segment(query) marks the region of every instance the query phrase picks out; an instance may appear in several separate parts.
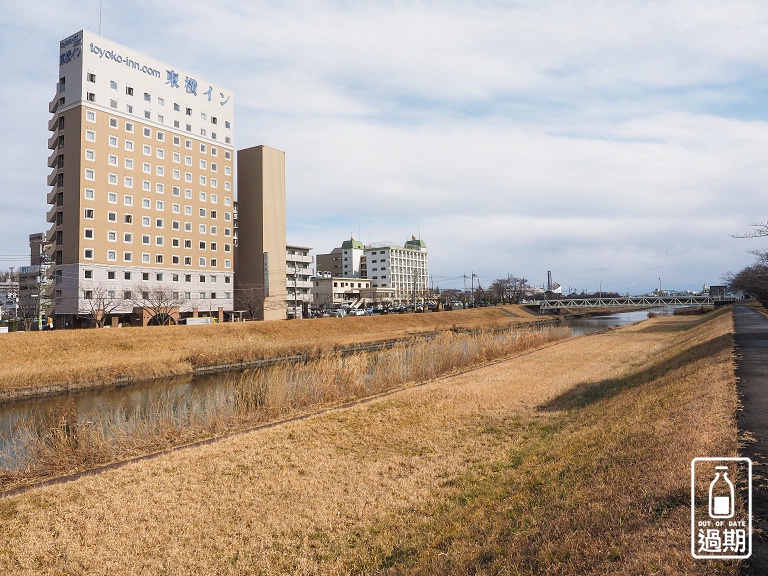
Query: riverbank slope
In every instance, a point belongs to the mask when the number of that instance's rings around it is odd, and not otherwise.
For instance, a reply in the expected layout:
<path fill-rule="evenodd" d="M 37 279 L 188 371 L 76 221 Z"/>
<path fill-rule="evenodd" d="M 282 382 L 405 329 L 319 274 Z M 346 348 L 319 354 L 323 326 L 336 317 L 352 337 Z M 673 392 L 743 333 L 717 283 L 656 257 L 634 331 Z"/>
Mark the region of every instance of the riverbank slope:
<path fill-rule="evenodd" d="M 252 322 L 191 326 L 173 326 L 0 334 L 3 353 L 0 363 L 0 400 L 37 394 L 53 393 L 82 388 L 93 388 L 136 380 L 188 374 L 208 366 L 252 361 L 294 355 L 315 356 L 348 346 L 456 329 L 474 330 L 498 328 L 548 321 L 517 306 L 511 306 L 432 313 L 359 317 L 310 319 L 298 321 Z"/>
<path fill-rule="evenodd" d="M 731 314 L 725 309 L 704 317 L 663 317 L 602 334 L 572 339 L 511 359 L 390 395 L 356 407 L 229 438 L 213 444 L 177 452 L 65 484 L 43 488 L 0 501 L 0 574 L 64 573 L 265 574 L 429 573 L 597 574 L 737 574 L 736 564 L 694 561 L 690 554 L 690 460 L 697 455 L 736 455 L 736 389 L 733 375 Z"/>

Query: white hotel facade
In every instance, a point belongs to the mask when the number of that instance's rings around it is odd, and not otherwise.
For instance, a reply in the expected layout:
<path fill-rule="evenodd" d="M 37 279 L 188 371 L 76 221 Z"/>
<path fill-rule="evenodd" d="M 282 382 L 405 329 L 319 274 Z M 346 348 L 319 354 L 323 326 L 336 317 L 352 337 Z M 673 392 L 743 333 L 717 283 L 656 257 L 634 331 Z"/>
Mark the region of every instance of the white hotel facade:
<path fill-rule="evenodd" d="M 88 310 L 92 313 L 95 300 L 112 323 L 136 320 L 143 298 L 162 291 L 178 299 L 177 315 L 212 314 L 222 318 L 233 311 L 235 230 L 233 212 L 235 203 L 234 142 L 234 96 L 231 91 L 178 68 L 129 49 L 87 31 L 81 31 L 60 42 L 59 77 L 56 93 L 50 104 L 49 208 L 47 219 L 51 226 L 46 236 L 51 246 L 53 315 L 57 327 L 76 326 Z"/>

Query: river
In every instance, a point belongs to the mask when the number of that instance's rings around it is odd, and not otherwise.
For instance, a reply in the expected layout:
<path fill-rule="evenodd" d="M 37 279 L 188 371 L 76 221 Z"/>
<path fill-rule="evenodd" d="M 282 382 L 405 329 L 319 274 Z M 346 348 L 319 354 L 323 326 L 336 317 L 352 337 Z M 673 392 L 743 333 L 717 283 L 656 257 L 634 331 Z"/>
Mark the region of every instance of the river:
<path fill-rule="evenodd" d="M 188 419 L 191 412 L 203 412 L 213 404 L 220 411 L 229 404 L 234 405 L 234 381 L 238 376 L 231 373 L 180 377 L 135 383 L 120 387 L 78 391 L 62 395 L 13 401 L 0 405 L 0 470 L 15 470 L 19 454 L 24 448 L 23 435 L 43 437 L 52 429 L 67 426 L 87 426 L 99 422 L 103 426 L 113 426 L 117 423 L 156 418 L 159 413 L 170 414 L 181 420 Z M 579 336 L 605 330 L 610 327 L 621 326 L 648 319 L 649 309 L 565 320 L 563 324 L 572 328 L 572 336 Z M 671 309 L 653 309 L 656 314 L 671 313 Z M 267 368 L 264 377 L 269 377 Z"/>

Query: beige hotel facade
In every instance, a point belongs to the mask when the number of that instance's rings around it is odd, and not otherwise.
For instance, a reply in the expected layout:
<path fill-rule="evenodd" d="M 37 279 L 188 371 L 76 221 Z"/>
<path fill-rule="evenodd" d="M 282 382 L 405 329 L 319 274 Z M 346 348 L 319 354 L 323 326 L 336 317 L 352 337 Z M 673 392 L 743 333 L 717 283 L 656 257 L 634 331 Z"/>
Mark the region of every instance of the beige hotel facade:
<path fill-rule="evenodd" d="M 188 72 L 139 53 L 87 31 L 81 31 L 60 42 L 59 78 L 55 95 L 50 103 L 49 178 L 47 240 L 51 242 L 52 311 L 56 327 L 83 325 L 95 307 L 109 317 L 107 324 L 149 322 L 147 303 L 158 297 L 174 300 L 174 316 L 212 315 L 222 320 L 233 311 L 235 242 L 234 95 L 231 91 Z"/>

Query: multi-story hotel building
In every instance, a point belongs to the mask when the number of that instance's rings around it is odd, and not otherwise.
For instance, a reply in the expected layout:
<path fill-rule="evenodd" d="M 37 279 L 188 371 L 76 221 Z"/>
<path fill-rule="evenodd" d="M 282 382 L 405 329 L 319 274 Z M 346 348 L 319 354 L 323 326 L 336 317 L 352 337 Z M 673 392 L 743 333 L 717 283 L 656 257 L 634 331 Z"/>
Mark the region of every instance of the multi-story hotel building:
<path fill-rule="evenodd" d="M 53 313 L 57 327 L 76 326 L 88 318 L 109 316 L 109 323 L 127 322 L 142 323 L 153 318 L 152 308 L 160 298 L 168 305 L 172 316 L 206 314 L 222 317 L 233 309 L 234 278 L 234 97 L 231 91 L 192 74 L 129 49 L 87 31 L 81 31 L 60 42 L 58 85 L 50 106 L 50 157 L 48 231 L 46 239 L 51 242 Z"/>

